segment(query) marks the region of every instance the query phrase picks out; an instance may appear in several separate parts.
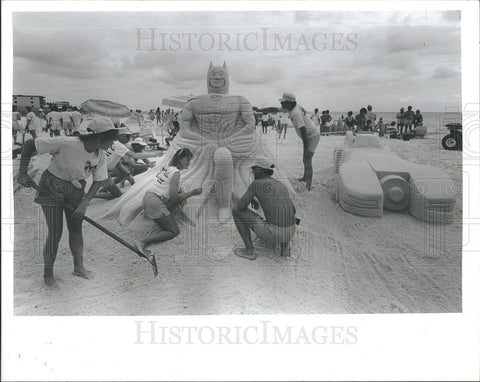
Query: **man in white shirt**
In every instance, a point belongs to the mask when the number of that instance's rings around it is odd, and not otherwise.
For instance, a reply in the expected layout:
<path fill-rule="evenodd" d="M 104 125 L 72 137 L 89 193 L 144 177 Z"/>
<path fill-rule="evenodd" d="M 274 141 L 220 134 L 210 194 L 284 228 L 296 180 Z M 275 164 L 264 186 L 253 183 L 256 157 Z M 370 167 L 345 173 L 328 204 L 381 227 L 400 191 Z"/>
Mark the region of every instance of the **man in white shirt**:
<path fill-rule="evenodd" d="M 18 111 L 17 110 L 17 106 L 13 104 L 12 109 L 12 128 L 13 142 L 14 144 L 19 143 L 21 144 L 23 140 L 21 137 L 23 136 L 23 129 L 21 123 L 21 117 Z"/>
<path fill-rule="evenodd" d="M 61 124 L 60 120 L 61 116 L 56 106 L 55 105 L 51 107 L 51 111 L 47 114 L 47 126 L 50 130 L 50 135 L 51 137 L 56 136 L 60 136 L 60 132 Z"/>
<path fill-rule="evenodd" d="M 317 108 L 315 108 L 314 113 L 312 117 L 312 120 L 316 127 L 320 128 L 321 120 L 320 121 L 319 109 Z"/>
<path fill-rule="evenodd" d="M 79 128 L 83 119 L 81 114 L 78 110 L 77 107 L 73 107 L 71 114 L 72 119 L 73 123 L 73 131 L 78 131 Z"/>
<path fill-rule="evenodd" d="M 319 127 L 316 127 L 306 112 L 304 108 L 297 104 L 295 95 L 291 93 L 284 93 L 281 99 L 279 100 L 283 109 L 287 110 L 291 119 L 293 125 L 298 136 L 302 139 L 304 151 L 303 153 L 304 175 L 298 181 L 305 181 L 307 190 L 311 189 L 313 174 L 312 159 L 319 141 L 320 135 Z"/>
<path fill-rule="evenodd" d="M 66 136 L 68 136 L 72 135 L 73 131 L 73 121 L 71 113 L 65 105 L 62 107 L 62 111 L 60 114 L 60 122 Z"/>
<path fill-rule="evenodd" d="M 26 124 L 25 128 L 25 132 L 26 132 L 30 133 L 33 138 L 37 138 L 37 125 L 36 116 L 31 107 L 27 106 Z"/>

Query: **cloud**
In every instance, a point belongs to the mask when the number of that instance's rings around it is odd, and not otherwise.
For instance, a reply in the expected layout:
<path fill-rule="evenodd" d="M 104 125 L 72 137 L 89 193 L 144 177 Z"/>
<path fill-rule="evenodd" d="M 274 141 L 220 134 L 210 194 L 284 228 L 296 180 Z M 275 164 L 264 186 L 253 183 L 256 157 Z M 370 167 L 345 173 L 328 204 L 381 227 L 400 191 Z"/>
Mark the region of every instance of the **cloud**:
<path fill-rule="evenodd" d="M 237 64 L 232 66 L 233 70 L 231 75 L 231 79 L 235 81 L 236 83 L 246 85 L 262 85 L 269 84 L 275 81 L 278 81 L 282 76 L 282 72 L 281 68 L 273 66 L 263 64 L 257 65 L 250 65 L 246 63 L 242 65 Z"/>
<path fill-rule="evenodd" d="M 136 108 L 145 108 L 158 104 L 163 97 L 178 94 L 206 94 L 206 76 L 209 63 L 220 65 L 226 60 L 231 80 L 230 93 L 245 95 L 254 105 L 269 104 L 277 106 L 277 100 L 285 90 L 293 91 L 299 98 L 302 105 L 310 110 L 312 106 L 334 110 L 338 108 L 352 108 L 356 110 L 366 102 L 388 109 L 390 104 L 396 111 L 400 97 L 417 97 L 419 104 L 427 98 L 432 106 L 437 101 L 441 108 L 443 100 L 441 93 L 460 94 L 460 25 L 455 12 L 287 12 L 97 12 L 31 13 L 15 14 L 13 20 L 14 68 L 14 88 L 17 93 L 34 92 L 43 94 L 49 99 L 84 100 L 88 98 L 109 98 Z M 136 28 L 157 28 L 157 50 L 161 45 L 161 33 L 209 33 L 213 35 L 226 32 L 233 38 L 238 34 L 258 33 L 262 37 L 262 27 L 268 28 L 267 45 L 273 47 L 278 35 L 283 40 L 292 35 L 292 49 L 283 48 L 267 51 L 261 48 L 248 50 L 242 39 L 238 50 L 202 49 L 197 47 L 189 51 L 184 43 L 181 50 L 138 51 Z M 338 33 L 358 33 L 357 45 L 351 50 L 337 51 L 333 49 L 332 35 Z M 301 35 L 309 44 L 314 34 L 326 33 L 328 38 L 323 50 L 294 50 Z M 250 37 L 249 44 L 254 45 L 254 39 Z M 149 40 L 143 40 L 145 50 Z M 432 82 L 432 78 L 446 80 Z"/>
<path fill-rule="evenodd" d="M 432 78 L 437 79 L 443 79 L 452 78 L 456 77 L 460 75 L 460 73 L 456 71 L 446 67 L 437 67 L 433 73 Z"/>
<path fill-rule="evenodd" d="M 460 52 L 460 28 L 441 28 L 433 26 L 427 26 L 407 25 L 401 28 L 389 28 L 385 34 L 381 48 L 388 54 L 402 52 L 417 52 L 421 54 L 455 54 Z"/>
<path fill-rule="evenodd" d="M 30 65 L 31 70 L 36 72 L 80 79 L 85 78 L 94 78 L 100 74 L 108 56 L 98 40 L 92 34 L 87 32 L 80 34 L 70 31 L 38 31 L 33 35 L 23 31 L 15 32 L 14 39 L 14 49 L 13 51 L 14 59 L 21 59 Z"/>

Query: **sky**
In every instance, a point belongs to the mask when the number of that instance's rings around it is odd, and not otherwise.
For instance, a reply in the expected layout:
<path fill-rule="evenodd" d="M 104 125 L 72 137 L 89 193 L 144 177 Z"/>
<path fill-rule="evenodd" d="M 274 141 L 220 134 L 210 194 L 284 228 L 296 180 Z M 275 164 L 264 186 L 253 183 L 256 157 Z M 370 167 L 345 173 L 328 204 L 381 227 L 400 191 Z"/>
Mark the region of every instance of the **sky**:
<path fill-rule="evenodd" d="M 230 94 L 245 96 L 254 107 L 279 106 L 278 100 L 284 92 L 294 92 L 299 104 L 310 110 L 356 111 L 370 103 L 376 111 L 394 111 L 410 105 L 423 111 L 443 111 L 447 108 L 461 108 L 461 32 L 459 11 L 395 12 L 327 11 L 223 12 L 20 12 L 13 14 L 13 94 L 44 95 L 48 102 L 67 101 L 76 106 L 88 99 L 106 99 L 124 104 L 133 109 L 146 110 L 160 106 L 163 98 L 178 95 L 198 95 L 207 93 L 206 76 L 209 64 L 220 65 L 225 61 L 230 75 Z"/>

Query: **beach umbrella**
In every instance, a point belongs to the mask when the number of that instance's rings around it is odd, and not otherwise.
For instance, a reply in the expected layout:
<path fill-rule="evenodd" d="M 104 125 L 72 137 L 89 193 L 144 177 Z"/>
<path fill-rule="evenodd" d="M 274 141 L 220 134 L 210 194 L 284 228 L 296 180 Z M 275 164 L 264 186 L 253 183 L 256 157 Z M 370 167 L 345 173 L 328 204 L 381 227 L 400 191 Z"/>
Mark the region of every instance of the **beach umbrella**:
<path fill-rule="evenodd" d="M 178 108 L 182 109 L 188 100 L 194 97 L 193 95 L 182 95 L 178 96 L 174 96 L 165 98 L 162 101 L 162 105 L 165 106 L 174 108 Z"/>
<path fill-rule="evenodd" d="M 89 99 L 81 104 L 81 109 L 88 113 L 95 115 L 104 116 L 114 118 L 123 118 L 130 117 L 132 114 L 127 106 L 120 104 L 107 100 Z"/>

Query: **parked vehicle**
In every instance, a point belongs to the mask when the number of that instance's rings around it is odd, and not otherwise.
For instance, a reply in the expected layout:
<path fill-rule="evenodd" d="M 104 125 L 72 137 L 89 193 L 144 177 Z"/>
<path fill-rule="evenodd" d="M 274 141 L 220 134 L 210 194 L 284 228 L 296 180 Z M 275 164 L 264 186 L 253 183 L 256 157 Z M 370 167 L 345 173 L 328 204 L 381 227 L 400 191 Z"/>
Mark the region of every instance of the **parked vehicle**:
<path fill-rule="evenodd" d="M 449 150 L 462 150 L 462 123 L 450 123 L 445 125 L 451 132 L 442 139 L 442 145 L 444 149 Z"/>

